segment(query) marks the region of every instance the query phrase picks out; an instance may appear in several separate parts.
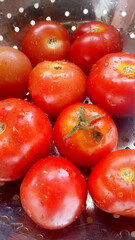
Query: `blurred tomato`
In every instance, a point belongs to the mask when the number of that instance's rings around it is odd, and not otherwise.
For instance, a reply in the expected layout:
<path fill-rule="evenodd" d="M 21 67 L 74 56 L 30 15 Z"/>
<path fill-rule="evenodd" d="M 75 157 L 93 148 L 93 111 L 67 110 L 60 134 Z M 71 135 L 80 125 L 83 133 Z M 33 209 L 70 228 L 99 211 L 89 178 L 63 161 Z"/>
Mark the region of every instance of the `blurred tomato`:
<path fill-rule="evenodd" d="M 91 67 L 97 60 L 108 53 L 118 52 L 122 50 L 123 44 L 122 37 L 119 31 L 109 24 L 97 21 L 90 21 L 92 22 L 85 23 L 79 26 L 75 32 L 73 36 L 73 40 L 75 40 L 72 44 L 70 50 L 70 60 L 82 68 L 83 71 L 87 74 L 88 74 Z"/>
<path fill-rule="evenodd" d="M 30 71 L 31 73 L 32 67 L 30 61 L 24 53 L 11 47 L 3 46 L 4 47 L 0 47 L 0 100 L 7 98 L 14 97 L 24 98 L 28 90 L 28 78 Z"/>
<path fill-rule="evenodd" d="M 34 66 L 38 63 L 43 61 L 46 60 L 52 60 L 52 61 L 56 60 L 60 60 L 67 59 L 68 57 L 69 50 L 70 46 L 70 37 L 65 27 L 61 24 L 55 21 L 40 21 L 30 28 L 26 33 L 22 41 L 22 50 L 29 58 Z"/>
<path fill-rule="evenodd" d="M 17 179 L 22 177 L 28 170 L 32 164 L 40 158 L 48 154 L 50 150 L 52 143 L 52 130 L 50 122 L 46 115 L 37 107 L 32 104 L 20 99 L 11 98 L 4 100 L 0 101 L 0 181 L 8 181 Z"/>
<path fill-rule="evenodd" d="M 135 190 L 134 192 L 135 186 L 135 150 L 131 149 L 121 149 L 123 150 L 118 150 L 109 154 L 95 166 L 90 176 L 88 183 L 89 190 L 92 197 L 96 205 L 101 209 L 105 211 L 113 214 L 127 216 L 131 217 L 135 217 Z"/>
<path fill-rule="evenodd" d="M 41 159 L 34 165 L 32 167 L 26 175 L 22 183 L 20 191 L 21 202 L 24 209 L 29 216 L 35 223 L 44 228 L 51 229 L 60 229 L 70 224 L 77 219 L 80 215 L 84 207 L 86 199 L 87 192 L 87 188 L 85 179 L 79 170 L 69 161 L 61 157 L 51 156 L 50 157 Z"/>
<path fill-rule="evenodd" d="M 118 135 L 116 125 L 108 114 L 98 106 L 91 104 L 79 103 L 71 105 L 63 110 L 58 117 L 55 123 L 53 133 L 54 137 L 54 141 L 59 151 L 62 155 L 66 157 L 70 160 L 76 165 L 81 166 L 93 166 L 110 152 L 115 149 L 118 139 Z"/>
<path fill-rule="evenodd" d="M 109 54 L 103 57 L 93 66 L 88 78 L 88 82 L 87 86 L 88 94 L 90 98 L 93 103 L 98 105 L 104 109 L 110 114 L 114 117 L 126 117 L 135 115 L 135 54 L 130 53 L 126 52 L 117 53 Z"/>
<path fill-rule="evenodd" d="M 32 98 L 37 105 L 44 111 L 52 117 L 56 118 L 61 111 L 66 107 L 69 105 L 79 101 L 83 101 L 86 96 L 86 77 L 80 68 L 74 64 L 69 62 L 63 61 L 45 61 L 43 62 L 38 64 L 32 71 L 29 78 L 29 90 Z"/>

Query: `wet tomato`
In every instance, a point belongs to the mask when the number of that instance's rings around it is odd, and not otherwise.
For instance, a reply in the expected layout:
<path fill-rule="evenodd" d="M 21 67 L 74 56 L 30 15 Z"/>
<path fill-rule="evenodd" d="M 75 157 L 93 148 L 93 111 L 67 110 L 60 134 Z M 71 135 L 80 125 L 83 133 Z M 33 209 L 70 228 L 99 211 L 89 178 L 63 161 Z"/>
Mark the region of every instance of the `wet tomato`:
<path fill-rule="evenodd" d="M 109 154 L 94 167 L 89 179 L 88 184 L 89 191 L 96 205 L 101 209 L 105 211 L 113 214 L 127 216 L 131 217 L 135 217 L 135 180 L 135 150 L 131 149 L 124 149 L 118 150 L 113 152 Z"/>
<path fill-rule="evenodd" d="M 83 103 L 78 103 L 71 105 L 63 110 L 58 117 L 55 123 L 53 133 L 54 137 L 54 141 L 61 155 L 66 157 L 73 162 L 76 166 L 92 166 L 94 165 L 111 151 L 114 150 L 117 144 L 118 136 L 117 129 L 115 124 L 111 118 L 106 112 L 96 105 Z"/>
<path fill-rule="evenodd" d="M 89 74 L 87 88 L 89 97 L 93 103 L 98 105 L 107 111 L 111 115 L 114 117 L 127 117 L 135 115 L 135 54 L 130 53 L 126 52 L 117 53 L 109 54 L 103 57 L 94 64 Z"/>
<path fill-rule="evenodd" d="M 69 57 L 70 55 L 70 61 L 74 62 L 76 64 L 80 67 L 81 67 L 83 71 L 87 74 L 88 74 L 91 67 L 95 62 L 103 56 L 109 53 L 117 52 L 121 51 L 123 46 L 123 42 L 122 37 L 119 31 L 113 26 L 109 24 L 98 21 L 93 21 L 82 24 L 78 27 L 74 34 L 72 39 L 75 41 L 71 45 Z"/>
<path fill-rule="evenodd" d="M 9 181 L 17 179 L 22 177 L 28 170 L 33 163 L 40 158 L 48 154 L 50 150 L 52 143 L 52 129 L 51 124 L 47 116 L 37 107 L 32 104 L 20 99 L 14 98 L 2 100 L 0 102 L 0 181 Z"/>
<path fill-rule="evenodd" d="M 68 55 L 70 47 L 70 37 L 65 27 L 61 24 L 55 21 L 40 21 L 30 28 L 26 33 L 23 38 L 22 43 L 22 50 L 29 58 L 34 66 L 38 63 L 43 61 L 46 60 L 50 60 L 54 61 L 55 60 L 59 60 L 68 59 Z"/>
<path fill-rule="evenodd" d="M 29 88 L 30 94 L 34 102 L 45 112 L 49 115 L 55 119 L 58 115 L 63 109 L 69 105 L 74 103 L 83 101 L 86 96 L 86 77 L 82 70 L 79 67 L 72 63 L 64 61 L 45 61 L 43 62 L 38 64 L 31 72 L 29 78 Z"/>
<path fill-rule="evenodd" d="M 0 100 L 13 97 L 24 98 L 28 90 L 28 76 L 32 69 L 31 63 L 30 61 L 25 54 L 20 51 L 8 46 L 2 46 L 4 47 L 0 47 Z"/>
<path fill-rule="evenodd" d="M 40 160 L 32 166 L 32 167 L 26 175 L 22 183 L 20 191 L 21 202 L 24 209 L 29 216 L 35 223 L 44 228 L 49 229 L 60 229 L 70 224 L 78 218 L 83 210 L 85 204 L 87 192 L 87 188 L 85 179 L 79 170 L 69 161 L 61 157 L 50 156 Z"/>

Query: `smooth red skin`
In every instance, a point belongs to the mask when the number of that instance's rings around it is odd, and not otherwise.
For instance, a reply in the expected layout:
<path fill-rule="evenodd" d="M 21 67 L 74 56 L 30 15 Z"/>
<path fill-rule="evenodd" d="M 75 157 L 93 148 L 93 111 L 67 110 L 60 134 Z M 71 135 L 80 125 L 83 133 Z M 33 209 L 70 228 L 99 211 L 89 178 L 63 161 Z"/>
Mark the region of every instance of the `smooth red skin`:
<path fill-rule="evenodd" d="M 122 51 L 123 43 L 122 38 L 120 32 L 115 29 L 114 26 L 101 22 L 93 21 L 89 23 L 89 31 L 87 31 L 80 29 L 76 35 L 79 34 L 79 35 L 72 44 L 70 50 L 69 57 L 70 61 L 71 61 L 78 65 L 86 74 L 88 74 L 93 64 L 99 59 L 103 56 L 109 53 L 117 52 Z M 90 28 L 94 26 L 101 28 L 101 32 L 90 32 Z M 85 33 L 82 32 L 84 31 Z"/>
<path fill-rule="evenodd" d="M 20 51 L 8 46 L 2 46 L 4 47 L 0 47 L 0 100 L 1 100 L 12 97 L 24 98 L 28 90 L 28 76 L 32 69 L 32 66 L 30 61 L 25 54 Z"/>
<path fill-rule="evenodd" d="M 97 21 L 88 21 L 90 22 L 86 22 L 79 25 L 74 32 L 72 36 L 72 42 L 76 40 L 76 38 L 82 35 L 82 34 L 91 32 L 93 28 L 95 28 L 96 25 L 98 27 L 103 26 L 108 27 L 108 24 L 103 22 Z"/>
<path fill-rule="evenodd" d="M 64 61 L 57 61 L 53 62 L 49 61 L 45 61 L 43 62 L 38 64 L 32 71 L 29 77 L 29 90 L 32 98 L 37 105 L 45 112 L 49 115 L 54 118 L 56 118 L 63 109 L 68 106 L 76 102 L 85 100 L 86 94 L 86 77 L 82 70 L 79 67 L 72 63 Z M 56 66 L 58 65 L 62 66 L 62 69 L 54 69 L 54 66 Z"/>
<path fill-rule="evenodd" d="M 10 98 L 12 99 L 8 99 L 0 101 L 0 122 L 6 123 L 6 130 L 0 134 L 0 181 L 9 181 L 14 180 L 20 178 L 25 175 L 28 170 L 33 163 L 42 157 L 47 155 L 49 153 L 52 143 L 52 129 L 51 124 L 47 116 L 37 107 L 32 104 L 20 99 Z"/>
<path fill-rule="evenodd" d="M 55 123 L 53 131 L 53 135 L 55 144 L 59 151 L 61 155 L 66 157 L 76 165 L 79 166 L 86 167 L 93 166 L 110 152 L 116 148 L 118 137 L 117 129 L 115 124 L 109 115 L 103 110 L 97 106 L 92 104 L 76 103 L 64 109 L 58 117 Z M 96 115 L 103 114 L 107 115 L 98 120 L 93 121 L 95 128 L 88 130 L 80 130 L 76 131 L 73 135 L 66 139 L 64 139 L 73 127 L 77 125 L 77 121 L 76 116 L 79 112 L 80 105 L 84 107 L 86 112 L 86 118 Z M 98 130 L 104 135 L 100 143 L 92 137 L 92 130 Z"/>
<path fill-rule="evenodd" d="M 68 59 L 68 57 L 70 46 L 70 37 L 65 27 L 61 24 L 57 22 L 53 21 L 40 21 L 30 28 L 26 33 L 22 41 L 22 50 L 29 58 L 34 66 L 38 63 L 43 61 L 46 60 L 53 60 L 51 61 L 59 60 Z M 52 47 L 48 44 L 48 40 L 50 37 L 54 37 L 57 39 L 57 43 Z"/>
<path fill-rule="evenodd" d="M 97 105 L 98 105 L 104 109 L 111 115 L 114 117 L 125 117 L 134 116 L 135 114 L 135 70 L 133 75 L 129 74 L 127 75 L 119 71 L 118 66 L 122 63 L 126 63 L 133 64 L 133 65 L 135 69 L 135 54 L 127 53 L 128 52 L 123 52 L 121 53 L 117 53 L 109 54 L 100 59 L 92 68 L 88 77 L 87 87 L 88 95 L 93 103 Z"/>
<path fill-rule="evenodd" d="M 20 197 L 22 205 L 24 209 L 31 219 L 37 224 L 43 228 L 50 229 L 60 229 L 70 224 L 78 218 L 83 210 L 85 204 L 87 192 L 87 187 L 86 182 L 84 177 L 78 169 L 69 161 L 61 157 L 51 156 L 47 158 L 42 159 L 35 164 L 29 171 L 25 177 L 22 183 L 20 191 Z"/>
<path fill-rule="evenodd" d="M 124 149 L 122 150 L 118 150 L 109 154 L 109 155 L 97 164 L 94 168 L 89 178 L 88 184 L 89 192 L 95 203 L 99 208 L 107 212 L 114 214 L 126 216 L 131 217 L 135 217 L 135 179 L 131 182 L 123 180 L 120 175 L 120 169 L 126 167 L 132 168 L 135 172 L 135 150 L 131 149 Z"/>

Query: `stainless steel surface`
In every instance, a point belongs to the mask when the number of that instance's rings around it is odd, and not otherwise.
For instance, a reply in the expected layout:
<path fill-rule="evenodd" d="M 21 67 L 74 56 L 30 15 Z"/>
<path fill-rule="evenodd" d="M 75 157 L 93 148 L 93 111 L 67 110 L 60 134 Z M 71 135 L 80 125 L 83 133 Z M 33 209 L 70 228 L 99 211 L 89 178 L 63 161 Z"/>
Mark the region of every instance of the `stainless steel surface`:
<path fill-rule="evenodd" d="M 9 45 L 19 49 L 22 37 L 28 28 L 36 22 L 44 19 L 51 20 L 56 20 L 63 23 L 68 29 L 72 33 L 81 22 L 92 20 L 101 20 L 113 24 L 123 33 L 124 39 L 124 49 L 135 53 L 135 0 L 77 0 L 0 0 L 0 45 Z M 40 228 L 33 223 L 26 215 L 22 209 L 19 199 L 19 190 L 20 180 L 12 183 L 0 183 L 0 240 L 50 240 L 54 239 L 61 240 L 130 240 L 135 239 L 135 219 L 133 219 L 105 213 L 95 207 L 90 197 L 88 197 L 86 209 L 78 220 L 65 229 L 57 231 L 48 231 Z M 118 149 L 125 148 L 130 148 L 135 149 L 135 119 L 133 118 L 115 120 L 119 131 L 119 138 Z M 55 147 L 52 152 L 57 154 Z M 88 173 L 84 171 L 87 176 Z"/>

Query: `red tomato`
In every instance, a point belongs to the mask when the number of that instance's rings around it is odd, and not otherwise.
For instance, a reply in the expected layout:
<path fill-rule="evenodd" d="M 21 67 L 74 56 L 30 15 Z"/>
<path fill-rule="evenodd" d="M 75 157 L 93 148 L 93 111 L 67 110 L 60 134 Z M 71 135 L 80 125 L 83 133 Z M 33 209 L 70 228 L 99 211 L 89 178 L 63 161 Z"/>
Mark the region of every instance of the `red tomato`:
<path fill-rule="evenodd" d="M 131 149 L 124 149 L 122 150 L 118 150 L 109 154 L 101 161 L 95 166 L 90 176 L 88 183 L 89 190 L 92 197 L 96 205 L 101 209 L 107 212 L 114 214 L 132 217 L 135 217 L 135 150 Z"/>
<path fill-rule="evenodd" d="M 44 111 L 51 116 L 55 118 L 56 118 L 61 111 L 66 107 L 69 105 L 79 101 L 83 101 L 86 96 L 86 77 L 80 68 L 74 64 L 69 62 L 63 61 L 55 61 L 53 62 L 49 61 L 45 61 L 43 62 L 38 64 L 32 71 L 29 78 L 29 90 L 32 98 L 37 105 Z"/>
<path fill-rule="evenodd" d="M 90 98 L 93 103 L 98 105 L 104 109 L 110 114 L 115 117 L 124 117 L 131 116 L 135 115 L 135 54 L 124 52 L 118 53 L 109 54 L 103 57 L 93 66 L 88 78 L 88 84 L 87 86 L 88 90 L 88 94 Z"/>
<path fill-rule="evenodd" d="M 32 67 L 30 61 L 25 55 L 25 54 L 20 51 L 10 47 L 4 46 L 0 48 L 0 100 L 7 98 L 14 97 L 24 98 L 28 90 L 28 78 L 29 74 L 32 69 Z"/>
<path fill-rule="evenodd" d="M 123 43 L 122 38 L 120 32 L 115 29 L 114 26 L 110 25 L 109 24 L 97 21 L 91 21 L 91 22 L 83 24 L 76 30 L 73 36 L 73 38 L 77 38 L 76 39 L 72 44 L 70 50 L 70 60 L 82 68 L 83 71 L 87 74 L 88 74 L 91 67 L 97 60 L 108 53 L 118 52 L 122 50 Z"/>
<path fill-rule="evenodd" d="M 68 57 L 69 50 L 70 46 L 70 37 L 65 27 L 59 23 L 54 21 L 40 21 L 30 28 L 26 33 L 22 41 L 22 51 L 28 56 L 32 63 L 34 65 L 45 60 L 52 60 L 52 61 L 56 60 L 60 60 L 67 59 Z"/>
<path fill-rule="evenodd" d="M 26 175 L 22 183 L 20 192 L 21 202 L 24 209 L 29 216 L 35 223 L 44 228 L 51 229 L 58 229 L 63 228 L 71 223 L 79 217 L 84 207 L 86 199 L 87 191 L 86 183 L 85 179 L 79 170 L 69 161 L 61 157 L 51 156 L 50 157 L 41 159 L 34 165 L 32 167 Z"/>
<path fill-rule="evenodd" d="M 92 104 L 77 103 L 72 105 L 71 105 L 63 110 L 57 119 L 54 128 L 54 141 L 59 151 L 62 155 L 66 157 L 70 160 L 76 165 L 81 166 L 91 166 L 95 164 L 105 156 L 111 151 L 114 150 L 117 144 L 118 136 L 117 129 L 115 124 L 109 115 L 103 110 L 97 106 Z"/>
<path fill-rule="evenodd" d="M 12 99 L 8 99 L 0 101 L 0 181 L 8 181 L 17 179 L 22 177 L 27 171 L 32 164 L 34 162 L 40 158 L 48 154 L 50 150 L 52 143 L 52 130 L 50 122 L 46 115 L 37 107 L 32 104 L 20 99 L 10 98 Z"/>

